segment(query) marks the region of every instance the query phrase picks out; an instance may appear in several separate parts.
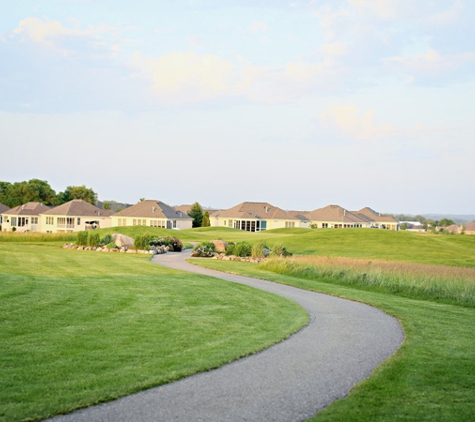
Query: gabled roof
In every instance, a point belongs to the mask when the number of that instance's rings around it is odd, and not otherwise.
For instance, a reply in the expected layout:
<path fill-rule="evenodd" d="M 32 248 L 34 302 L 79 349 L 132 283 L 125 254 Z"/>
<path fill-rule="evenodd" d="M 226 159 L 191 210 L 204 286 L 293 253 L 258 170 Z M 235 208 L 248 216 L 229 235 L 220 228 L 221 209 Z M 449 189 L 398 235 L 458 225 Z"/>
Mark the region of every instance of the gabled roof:
<path fill-rule="evenodd" d="M 161 201 L 153 200 L 144 200 L 115 214 L 114 217 L 130 217 L 166 219 L 192 219 L 187 214 L 176 210 Z"/>
<path fill-rule="evenodd" d="M 384 215 L 375 211 L 369 207 L 366 207 L 356 212 L 359 214 L 362 214 L 368 217 L 373 221 L 380 222 L 384 222 L 397 223 L 397 222 L 392 216 Z"/>
<path fill-rule="evenodd" d="M 213 213 L 213 217 L 242 219 L 294 219 L 287 212 L 266 202 L 244 202 L 226 210 L 220 210 Z"/>
<path fill-rule="evenodd" d="M 467 223 L 464 227 L 466 231 L 475 231 L 475 222 L 470 222 L 472 223 Z"/>
<path fill-rule="evenodd" d="M 51 207 L 45 205 L 39 202 L 30 202 L 13 208 L 8 211 L 8 215 L 21 215 L 34 216 L 38 216 L 42 213 L 49 210 Z"/>
<path fill-rule="evenodd" d="M 447 231 L 453 233 L 458 233 L 459 229 L 459 226 L 455 224 L 453 224 L 448 226 L 444 229 Z"/>
<path fill-rule="evenodd" d="M 316 221 L 327 221 L 331 222 L 352 223 L 356 223 L 367 222 L 370 220 L 363 215 L 359 215 L 345 209 L 338 205 L 330 205 L 304 214 L 309 220 Z"/>
<path fill-rule="evenodd" d="M 1 203 L 0 204 L 0 214 L 1 214 L 9 210 L 11 209 L 5 205 Z"/>
<path fill-rule="evenodd" d="M 114 212 L 110 210 L 104 210 L 97 207 L 83 200 L 75 199 L 68 202 L 47 211 L 40 214 L 44 215 L 67 216 L 76 216 L 80 217 L 82 216 L 93 217 L 91 216 L 100 217 L 105 217 L 110 216 L 114 214 Z"/>
<path fill-rule="evenodd" d="M 188 214 L 188 213 L 191 209 L 192 205 L 182 204 L 182 205 L 174 207 L 175 211 L 176 211 L 180 212 L 184 214 Z"/>

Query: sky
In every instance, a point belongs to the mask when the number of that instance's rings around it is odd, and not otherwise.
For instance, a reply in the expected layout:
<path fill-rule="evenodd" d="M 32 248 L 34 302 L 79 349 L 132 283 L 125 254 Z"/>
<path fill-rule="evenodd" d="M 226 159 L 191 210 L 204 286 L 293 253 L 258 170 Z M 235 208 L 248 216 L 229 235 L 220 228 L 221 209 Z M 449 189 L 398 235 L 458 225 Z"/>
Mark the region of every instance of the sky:
<path fill-rule="evenodd" d="M 309 211 L 334 203 L 353 211 L 368 206 L 380 212 L 420 214 L 426 213 L 475 214 L 475 2 L 470 0 L 290 0 L 113 0 L 0 0 L 0 180 L 11 183 L 36 178 L 47 181 L 58 193 L 68 186 L 85 185 L 97 192 L 100 200 L 136 203 L 140 198 L 155 199 L 174 205 L 198 202 L 204 206 L 227 209 L 243 201 L 268 202 L 283 209 Z"/>

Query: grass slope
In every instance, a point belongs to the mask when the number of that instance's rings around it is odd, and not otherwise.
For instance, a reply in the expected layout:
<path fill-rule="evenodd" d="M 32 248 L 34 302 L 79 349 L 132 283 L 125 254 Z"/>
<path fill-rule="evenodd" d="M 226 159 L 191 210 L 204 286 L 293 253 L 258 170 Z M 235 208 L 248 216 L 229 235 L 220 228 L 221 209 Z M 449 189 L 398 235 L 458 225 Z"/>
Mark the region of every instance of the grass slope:
<path fill-rule="evenodd" d="M 257 264 L 238 262 L 193 259 L 193 262 L 214 269 L 275 281 L 304 289 L 333 295 L 370 304 L 400 319 L 406 333 L 406 341 L 398 352 L 377 368 L 372 377 L 356 386 L 346 398 L 338 401 L 312 419 L 316 421 L 433 421 L 471 421 L 475 412 L 475 352 L 473 330 L 475 323 L 475 308 L 407 298 L 388 293 L 382 293 L 338 285 L 338 280 L 327 282 L 287 276 L 266 270 Z"/>
<path fill-rule="evenodd" d="M 264 348 L 296 331 L 307 322 L 307 314 L 295 303 L 273 295 L 243 286 L 207 277 L 189 274 L 167 269 L 152 263 L 144 256 L 69 250 L 61 250 L 58 245 L 50 242 L 37 244 L 19 243 L 0 244 L 0 368 L 0 421 L 36 420 L 125 395 L 221 365 L 237 358 Z"/>

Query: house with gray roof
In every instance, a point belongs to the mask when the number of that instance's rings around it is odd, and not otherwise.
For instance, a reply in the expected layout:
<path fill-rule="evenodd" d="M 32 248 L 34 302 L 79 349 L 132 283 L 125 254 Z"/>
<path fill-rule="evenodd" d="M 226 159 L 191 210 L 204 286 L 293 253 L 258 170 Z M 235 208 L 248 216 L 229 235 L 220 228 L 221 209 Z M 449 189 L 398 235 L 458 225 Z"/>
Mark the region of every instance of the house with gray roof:
<path fill-rule="evenodd" d="M 61 205 L 41 213 L 41 231 L 49 233 L 67 233 L 99 228 L 106 228 L 111 227 L 111 217 L 115 212 L 101 209 L 83 200 L 75 199 Z"/>
<path fill-rule="evenodd" d="M 2 212 L 2 231 L 14 231 L 23 232 L 32 231 L 37 232 L 41 231 L 41 223 L 40 214 L 50 209 L 50 207 L 38 202 L 29 202 L 27 203 Z"/>
<path fill-rule="evenodd" d="M 218 210 L 210 213 L 210 220 L 211 226 L 220 227 L 226 227 L 253 232 L 257 232 L 272 229 L 290 227 L 305 227 L 306 218 L 296 211 L 289 212 L 266 202 L 243 202 L 233 207 L 225 210 Z"/>
<path fill-rule="evenodd" d="M 11 209 L 5 205 L 1 203 L 0 204 L 0 232 L 2 229 L 2 214 L 7 211 Z"/>
<path fill-rule="evenodd" d="M 178 211 L 161 201 L 155 200 L 144 200 L 111 216 L 111 222 L 113 227 L 118 226 L 143 226 L 156 227 L 179 230 L 191 228 L 193 219 L 182 211 Z"/>

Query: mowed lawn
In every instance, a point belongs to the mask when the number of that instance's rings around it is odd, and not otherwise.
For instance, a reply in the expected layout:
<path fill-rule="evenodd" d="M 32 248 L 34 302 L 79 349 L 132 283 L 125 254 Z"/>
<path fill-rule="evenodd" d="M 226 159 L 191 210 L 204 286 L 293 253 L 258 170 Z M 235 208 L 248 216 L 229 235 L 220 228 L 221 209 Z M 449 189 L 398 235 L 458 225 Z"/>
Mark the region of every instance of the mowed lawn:
<path fill-rule="evenodd" d="M 445 299 L 434 299 L 411 286 L 398 292 L 367 286 L 361 283 L 351 287 L 337 276 L 332 279 L 310 279 L 308 271 L 302 272 L 302 276 L 298 277 L 298 267 L 293 268 L 293 276 L 279 273 L 280 269 L 287 266 L 199 259 L 192 259 L 194 263 L 215 269 L 274 281 L 309 290 L 333 295 L 370 304 L 398 318 L 403 326 L 407 338 L 398 352 L 377 368 L 370 378 L 356 386 L 345 399 L 339 400 L 320 413 L 312 421 L 475 421 L 475 310 L 473 297 L 469 301 L 460 299 L 460 304 L 444 303 Z M 323 230 L 312 234 L 303 234 L 300 238 L 289 236 L 283 241 L 290 251 L 304 253 L 319 250 L 326 256 L 349 256 L 363 258 L 367 260 L 389 258 L 393 249 L 394 260 L 455 266 L 458 261 L 471 269 L 475 260 L 475 236 L 423 236 L 410 233 L 394 233 L 372 230 Z M 466 279 L 467 293 L 473 295 L 475 279 Z M 451 288 L 450 270 L 445 281 L 447 289 Z M 419 278 L 423 284 L 425 279 L 418 273 L 412 284 Z"/>
<path fill-rule="evenodd" d="M 140 255 L 63 250 L 54 242 L 32 244 L 8 242 L 0 244 L 0 421 L 36 420 L 108 400 L 175 380 L 194 373 L 216 367 L 269 346 L 296 331 L 307 322 L 307 314 L 296 304 L 283 298 L 243 286 L 207 277 L 170 270 L 150 262 L 150 258 Z"/>

